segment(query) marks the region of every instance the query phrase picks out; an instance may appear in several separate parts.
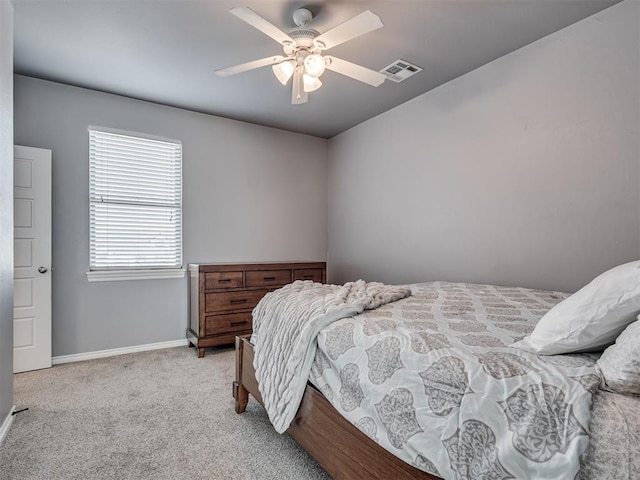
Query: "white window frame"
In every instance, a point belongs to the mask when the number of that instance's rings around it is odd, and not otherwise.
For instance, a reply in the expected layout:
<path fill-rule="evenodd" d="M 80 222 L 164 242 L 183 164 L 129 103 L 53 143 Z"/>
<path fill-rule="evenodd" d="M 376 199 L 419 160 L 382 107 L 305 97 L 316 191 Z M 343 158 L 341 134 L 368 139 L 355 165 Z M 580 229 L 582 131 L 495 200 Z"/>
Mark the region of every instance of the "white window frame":
<path fill-rule="evenodd" d="M 185 272 L 182 263 L 183 246 L 182 231 L 182 145 L 180 141 L 146 134 L 101 127 L 89 126 L 89 143 L 90 191 L 89 197 L 90 247 L 89 270 L 86 274 L 89 282 L 102 281 L 140 280 L 166 278 L 184 278 Z M 95 217 L 101 204 L 108 204 L 125 208 L 130 206 L 139 207 L 143 206 L 177 208 L 179 219 L 173 238 L 177 245 L 174 251 L 176 261 L 174 265 L 164 264 L 148 265 L 144 263 L 118 264 L 111 266 L 106 262 L 96 262 L 96 222 L 101 220 L 100 216 Z M 92 150 L 93 141 L 101 136 L 106 139 L 118 140 L 118 137 L 127 137 L 139 141 L 143 144 L 148 140 L 147 145 L 156 147 L 162 143 L 169 143 L 176 153 L 173 166 L 178 170 L 177 178 L 179 185 L 175 185 L 167 192 L 174 203 L 165 203 L 149 204 L 134 198 L 130 194 L 123 197 L 114 196 L 111 200 L 105 200 L 102 193 L 105 189 L 103 181 L 108 175 L 98 167 L 99 161 L 94 147 Z M 128 169 L 121 164 L 119 174 Z M 130 172 L 134 173 L 136 169 L 132 168 Z M 110 186 L 106 188 L 111 192 Z"/>

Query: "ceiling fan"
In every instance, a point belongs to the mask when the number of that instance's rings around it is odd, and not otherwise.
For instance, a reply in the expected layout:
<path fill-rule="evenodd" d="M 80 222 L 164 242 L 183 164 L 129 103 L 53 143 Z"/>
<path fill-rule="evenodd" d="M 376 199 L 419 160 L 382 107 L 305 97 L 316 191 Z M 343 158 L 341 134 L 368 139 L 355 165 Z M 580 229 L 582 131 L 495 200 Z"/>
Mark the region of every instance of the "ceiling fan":
<path fill-rule="evenodd" d="M 273 25 L 248 7 L 233 7 L 229 12 L 273 39 L 283 46 L 284 55 L 273 56 L 214 71 L 218 76 L 225 76 L 243 72 L 257 68 L 271 65 L 276 78 L 285 86 L 293 76 L 292 104 L 307 103 L 309 93 L 318 89 L 322 84 L 319 77 L 328 69 L 376 87 L 383 83 L 387 76 L 381 73 L 330 55 L 324 55 L 324 51 L 381 27 L 383 23 L 377 15 L 368 10 L 333 28 L 322 34 L 309 27 L 313 15 L 308 9 L 302 8 L 295 10 L 293 17 L 296 27 L 287 34 Z"/>

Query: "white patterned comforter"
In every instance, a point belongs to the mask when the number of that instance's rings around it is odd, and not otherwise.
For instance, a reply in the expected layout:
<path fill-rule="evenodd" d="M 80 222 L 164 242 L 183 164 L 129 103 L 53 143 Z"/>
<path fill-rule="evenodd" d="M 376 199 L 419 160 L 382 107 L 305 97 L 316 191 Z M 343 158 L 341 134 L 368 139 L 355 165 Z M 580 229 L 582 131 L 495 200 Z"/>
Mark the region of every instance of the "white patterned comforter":
<path fill-rule="evenodd" d="M 310 378 L 339 412 L 374 440 L 403 460 L 425 471 L 447 479 L 574 479 L 580 468 L 580 455 L 587 449 L 592 395 L 600 381 L 593 368 L 597 356 L 587 354 L 540 357 L 507 346 L 530 332 L 543 314 L 568 295 L 560 293 L 527 289 L 437 282 L 412 286 L 412 296 L 359 315 L 337 321 L 319 332 L 317 352 Z"/>
<path fill-rule="evenodd" d="M 316 353 L 316 337 L 321 329 L 336 321 L 411 295 L 411 288 L 358 280 L 341 285 L 325 285 L 308 281 L 297 281 L 265 295 L 253 311 L 253 330 L 252 341 L 255 345 L 254 368 L 264 406 L 276 431 L 281 434 L 289 427 L 299 407 Z"/>

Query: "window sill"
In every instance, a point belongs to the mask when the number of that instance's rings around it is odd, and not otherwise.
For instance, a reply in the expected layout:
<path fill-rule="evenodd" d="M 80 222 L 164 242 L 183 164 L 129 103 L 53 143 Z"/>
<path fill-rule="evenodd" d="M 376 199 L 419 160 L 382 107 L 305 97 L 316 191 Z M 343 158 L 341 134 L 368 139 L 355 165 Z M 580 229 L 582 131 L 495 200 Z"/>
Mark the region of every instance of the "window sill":
<path fill-rule="evenodd" d="M 88 282 L 122 281 L 137 280 L 164 279 L 184 278 L 186 270 L 187 269 L 181 268 L 179 269 L 162 269 L 140 270 L 117 270 L 95 271 L 90 271 L 86 272 Z"/>

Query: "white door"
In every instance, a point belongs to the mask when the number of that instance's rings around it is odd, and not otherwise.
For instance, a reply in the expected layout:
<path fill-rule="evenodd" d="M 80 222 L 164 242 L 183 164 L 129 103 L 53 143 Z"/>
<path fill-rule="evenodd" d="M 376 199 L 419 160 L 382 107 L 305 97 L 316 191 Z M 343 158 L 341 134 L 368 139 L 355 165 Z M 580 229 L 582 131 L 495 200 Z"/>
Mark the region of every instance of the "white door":
<path fill-rule="evenodd" d="M 51 367 L 51 150 L 15 146 L 14 153 L 14 373 Z"/>

